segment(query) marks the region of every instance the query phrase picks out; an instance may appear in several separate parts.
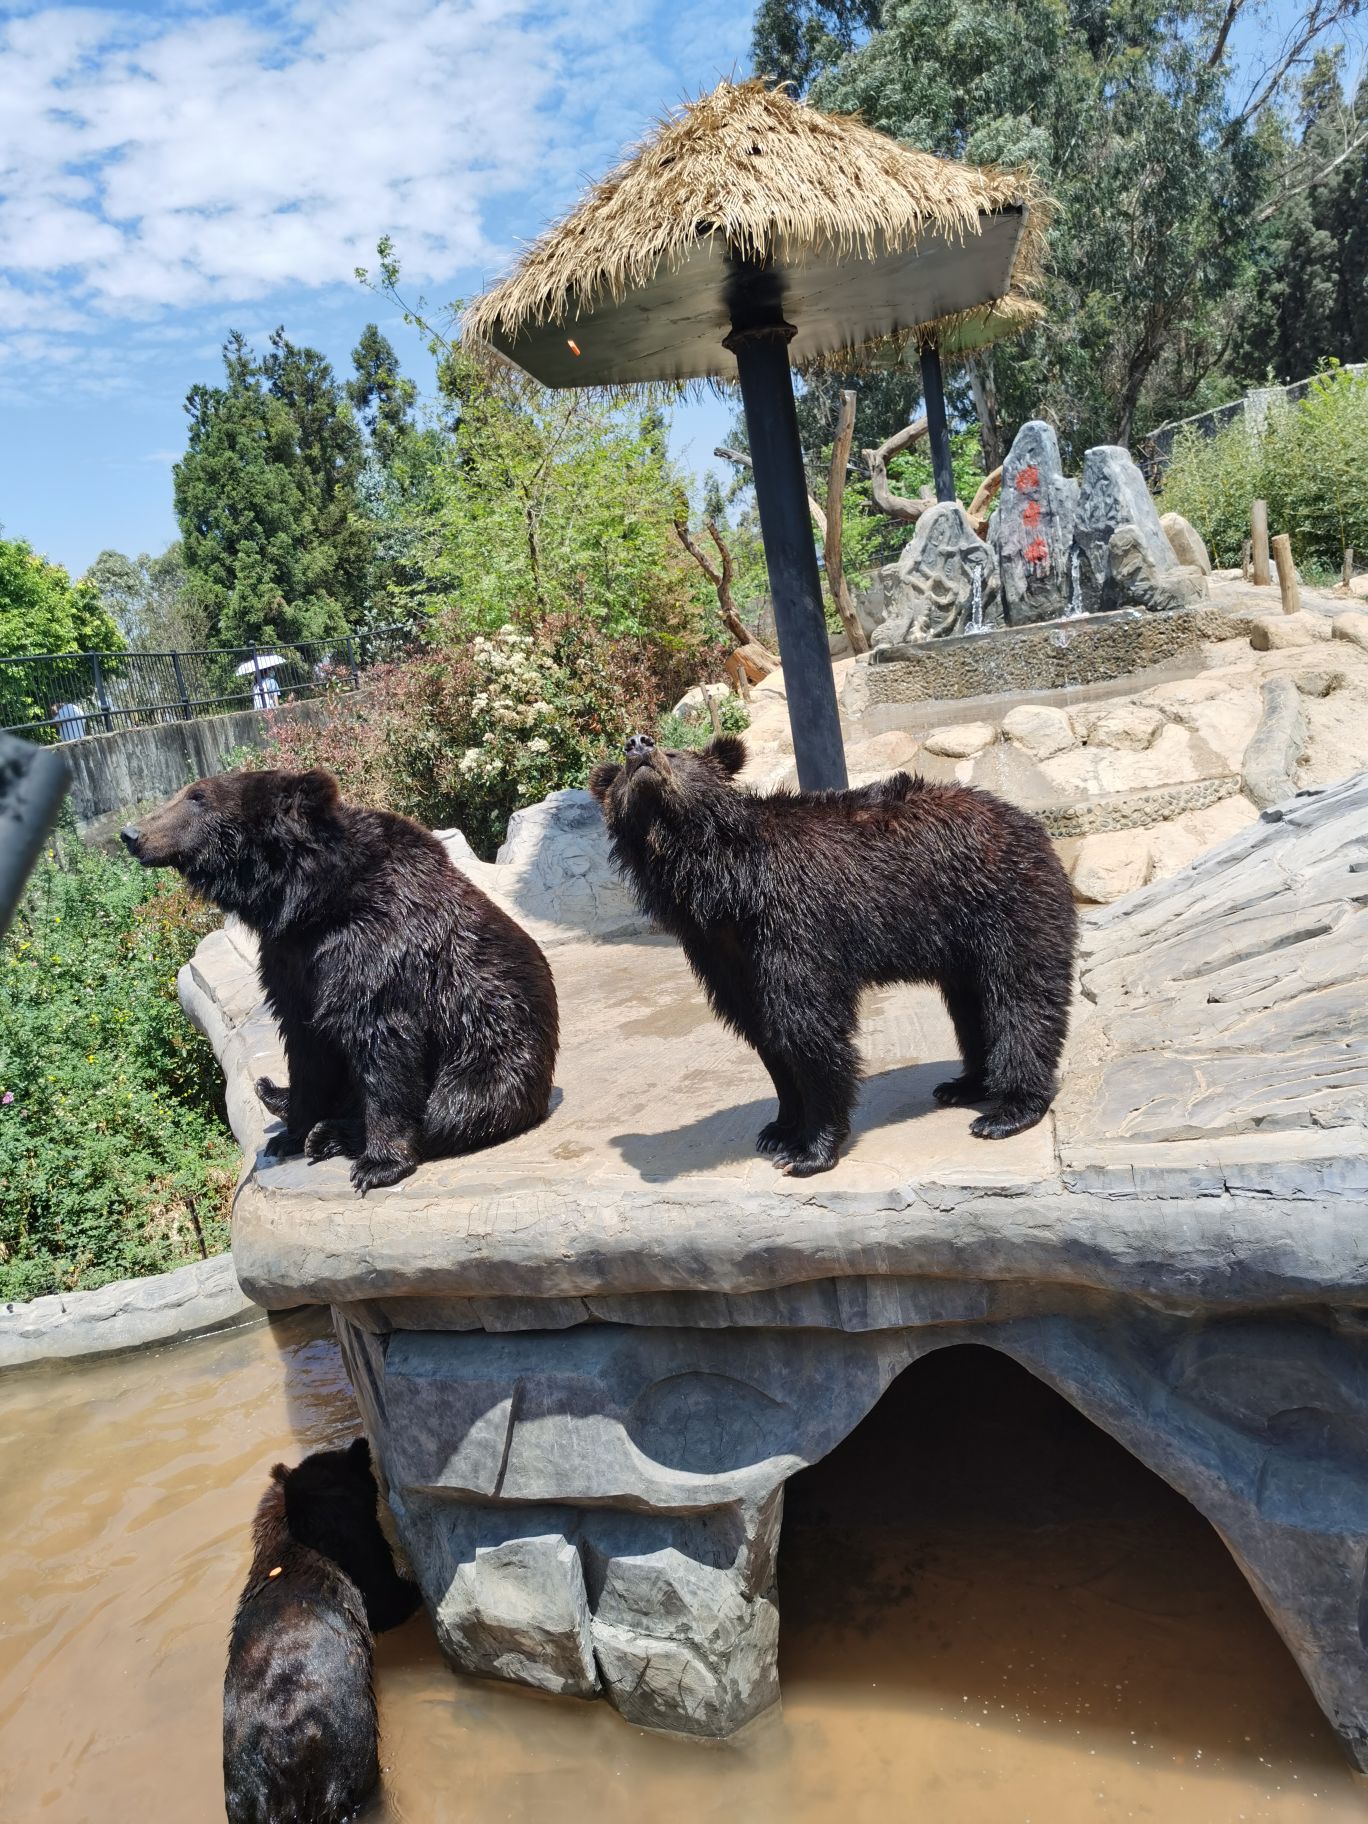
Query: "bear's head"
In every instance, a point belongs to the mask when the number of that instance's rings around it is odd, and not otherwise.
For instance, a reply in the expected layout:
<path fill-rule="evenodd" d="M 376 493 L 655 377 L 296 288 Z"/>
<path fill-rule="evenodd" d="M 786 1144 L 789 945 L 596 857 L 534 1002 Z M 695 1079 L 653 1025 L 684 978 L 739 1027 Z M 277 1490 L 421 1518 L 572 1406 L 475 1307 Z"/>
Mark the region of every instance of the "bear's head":
<path fill-rule="evenodd" d="M 709 807 L 722 808 L 737 801 L 733 780 L 746 762 L 745 743 L 736 735 L 720 735 L 702 750 L 673 750 L 659 747 L 648 734 L 634 734 L 625 743 L 623 762 L 602 762 L 590 774 L 589 789 L 601 805 L 609 831 L 614 834 L 676 812 L 691 820 Z"/>
<path fill-rule="evenodd" d="M 391 1545 L 382 1526 L 369 1443 L 361 1436 L 345 1448 L 313 1453 L 293 1468 L 277 1463 L 271 1474 L 283 1490 L 285 1514 L 290 1537 L 330 1558 L 353 1579 L 364 1598 L 372 1628 L 392 1627 L 414 1612 L 420 1599 L 416 1585 L 396 1571 Z"/>
<path fill-rule="evenodd" d="M 138 823 L 120 831 L 122 843 L 143 866 L 175 868 L 195 891 L 262 930 L 275 928 L 298 910 L 300 894 L 310 885 L 306 857 L 335 836 L 339 794 L 335 778 L 324 772 L 294 773 L 272 770 L 233 773 L 197 780 Z"/>

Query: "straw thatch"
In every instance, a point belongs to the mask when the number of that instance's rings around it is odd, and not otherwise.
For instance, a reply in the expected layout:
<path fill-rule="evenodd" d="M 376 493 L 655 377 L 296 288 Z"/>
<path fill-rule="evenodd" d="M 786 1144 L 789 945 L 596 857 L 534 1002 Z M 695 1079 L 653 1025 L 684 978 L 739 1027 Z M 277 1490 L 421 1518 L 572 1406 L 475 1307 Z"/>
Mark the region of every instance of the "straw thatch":
<path fill-rule="evenodd" d="M 870 260 L 909 251 L 930 231 L 961 242 L 979 234 L 983 216 L 1025 207 L 1026 222 L 1012 277 L 1013 309 L 1035 315 L 1025 296 L 1040 271 L 1042 217 L 1029 175 L 956 163 L 902 145 L 853 118 L 823 113 L 757 81 L 722 85 L 669 117 L 629 159 L 598 184 L 574 213 L 535 242 L 510 276 L 473 303 L 466 313 L 463 334 L 473 343 L 515 339 L 524 328 L 572 321 L 647 284 L 658 271 L 682 264 L 702 243 L 718 236 L 735 256 L 791 263 L 807 258 Z"/>

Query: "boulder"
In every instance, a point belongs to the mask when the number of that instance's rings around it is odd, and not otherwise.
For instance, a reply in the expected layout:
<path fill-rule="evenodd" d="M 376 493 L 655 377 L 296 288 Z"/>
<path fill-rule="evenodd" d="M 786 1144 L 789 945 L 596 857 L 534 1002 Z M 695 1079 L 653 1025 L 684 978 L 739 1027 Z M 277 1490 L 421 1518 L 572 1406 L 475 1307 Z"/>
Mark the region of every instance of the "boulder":
<path fill-rule="evenodd" d="M 1080 739 L 1091 745 L 1140 751 L 1149 749 L 1167 720 L 1158 709 L 1139 703 L 1101 704 L 1071 713 L 1070 719 L 1074 730 Z"/>
<path fill-rule="evenodd" d="M 921 641 L 956 633 L 985 630 L 1002 624 L 998 587 L 987 547 L 974 531 L 964 507 L 958 502 L 943 502 L 932 507 L 918 518 L 915 534 L 895 564 L 881 571 L 888 612 L 872 641 L 879 646 Z M 979 595 L 976 626 L 974 608 L 975 586 Z"/>
<path fill-rule="evenodd" d="M 1208 593 L 1205 578 L 1199 569 L 1174 565 L 1162 567 L 1156 563 L 1150 544 L 1136 525 L 1128 523 L 1118 526 L 1109 538 L 1106 557 L 1107 572 L 1102 595 L 1102 609 L 1109 611 L 1132 607 L 1148 612 L 1174 612 L 1188 607 Z"/>
<path fill-rule="evenodd" d="M 1329 640 L 1332 636 L 1332 623 L 1325 617 L 1310 610 L 1301 610 L 1293 614 L 1273 613 L 1256 617 L 1250 622 L 1249 641 L 1254 651 L 1261 652 L 1299 648 Z"/>
<path fill-rule="evenodd" d="M 1092 904 L 1107 904 L 1146 884 L 1150 874 L 1151 860 L 1147 831 L 1126 830 L 1085 836 L 1080 843 L 1069 875 L 1075 898 Z"/>
<path fill-rule="evenodd" d="M 1160 524 L 1180 565 L 1198 569 L 1204 575 L 1210 575 L 1212 568 L 1210 556 L 1203 538 L 1185 517 L 1175 511 L 1160 515 Z"/>
<path fill-rule="evenodd" d="M 1143 476 L 1126 449 L 1102 445 L 1086 451 L 1073 538 L 1079 555 L 1079 582 L 1082 610 L 1092 614 L 1121 604 L 1107 601 L 1111 536 L 1121 525 L 1133 527 L 1154 571 L 1170 571 L 1178 562 L 1160 523 L 1158 513 Z"/>
<path fill-rule="evenodd" d="M 671 714 L 687 722 L 701 722 L 708 719 L 708 704 L 710 699 L 720 704 L 733 694 L 729 685 L 722 683 L 712 683 L 693 687 L 675 704 Z"/>
<path fill-rule="evenodd" d="M 1002 734 L 1034 759 L 1046 759 L 1066 751 L 1074 746 L 1077 739 L 1068 714 L 1060 709 L 1039 705 L 1020 705 L 1007 713 L 1002 722 Z"/>
<path fill-rule="evenodd" d="M 1071 603 L 1071 558 L 1079 486 L 1065 476 L 1054 429 L 1043 421 L 1029 421 L 1021 427 L 1004 462 L 1000 503 L 989 526 L 998 548 L 1005 624 L 1014 625 L 1058 618 L 1068 613 Z"/>
<path fill-rule="evenodd" d="M 997 730 L 992 724 L 980 722 L 950 726 L 934 730 L 925 737 L 923 744 L 928 753 L 960 759 L 967 758 L 979 753 L 994 743 L 997 737 Z"/>
<path fill-rule="evenodd" d="M 1368 652 L 1368 613 L 1356 610 L 1351 610 L 1334 616 L 1331 625 L 1332 638 L 1352 642 Z"/>

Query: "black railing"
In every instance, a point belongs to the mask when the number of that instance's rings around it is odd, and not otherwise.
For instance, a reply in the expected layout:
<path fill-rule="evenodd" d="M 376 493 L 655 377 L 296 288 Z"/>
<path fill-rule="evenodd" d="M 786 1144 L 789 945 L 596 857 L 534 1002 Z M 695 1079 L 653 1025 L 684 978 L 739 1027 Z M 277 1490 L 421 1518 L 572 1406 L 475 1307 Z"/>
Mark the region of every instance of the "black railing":
<path fill-rule="evenodd" d="M 74 653 L 0 658 L 0 730 L 40 741 L 72 741 L 107 733 L 253 709 L 268 710 L 334 689 L 355 689 L 367 666 L 403 657 L 419 638 L 410 627 L 395 626 L 326 641 L 165 652 Z"/>

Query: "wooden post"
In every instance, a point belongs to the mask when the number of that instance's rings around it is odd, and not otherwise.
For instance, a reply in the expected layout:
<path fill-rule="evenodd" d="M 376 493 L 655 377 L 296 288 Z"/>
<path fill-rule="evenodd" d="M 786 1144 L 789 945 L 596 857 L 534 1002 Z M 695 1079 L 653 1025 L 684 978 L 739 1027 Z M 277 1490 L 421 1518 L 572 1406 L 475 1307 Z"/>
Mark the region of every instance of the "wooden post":
<path fill-rule="evenodd" d="M 1245 539 L 1242 544 L 1241 561 L 1241 573 L 1243 581 L 1249 582 L 1251 575 L 1251 565 L 1252 543 L 1251 539 Z"/>
<path fill-rule="evenodd" d="M 1346 547 L 1343 555 L 1342 574 L 1342 585 L 1347 591 L 1351 587 L 1354 571 L 1354 547 Z"/>
<path fill-rule="evenodd" d="M 1252 579 L 1255 586 L 1267 586 L 1271 583 L 1267 503 L 1262 500 L 1255 500 L 1251 507 Z"/>
<path fill-rule="evenodd" d="M 702 687 L 709 716 L 715 736 L 720 736 L 723 732 L 719 709 L 715 698 L 709 686 L 705 683 Z"/>
<path fill-rule="evenodd" d="M 1276 566 L 1283 610 L 1287 614 L 1299 613 L 1301 606 L 1298 578 L 1291 551 L 1289 535 L 1279 534 L 1272 539 L 1272 548 Z"/>

